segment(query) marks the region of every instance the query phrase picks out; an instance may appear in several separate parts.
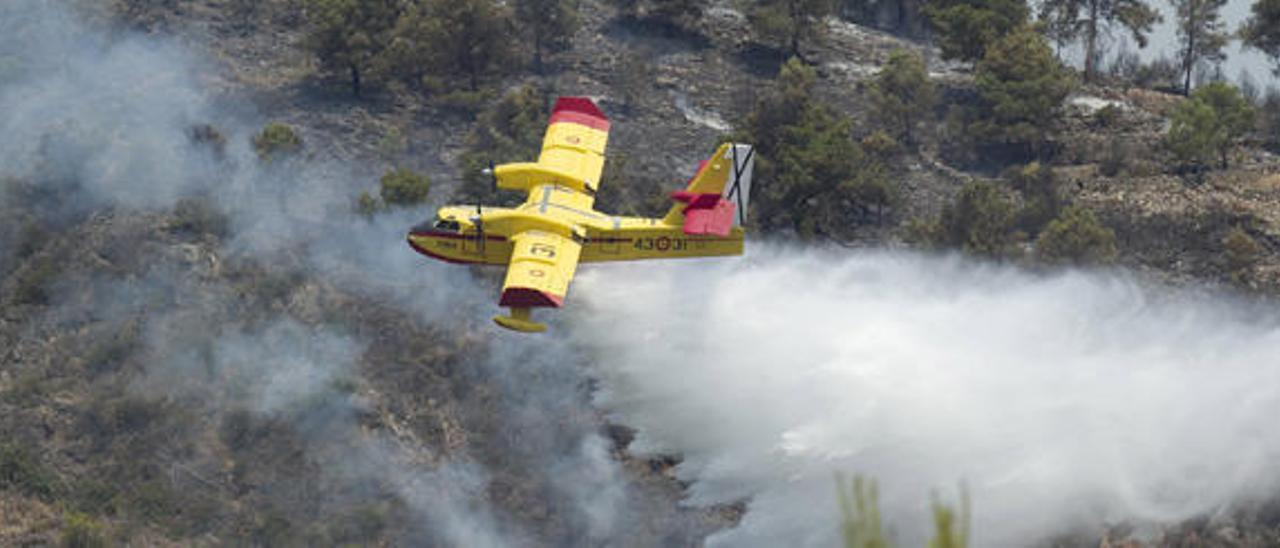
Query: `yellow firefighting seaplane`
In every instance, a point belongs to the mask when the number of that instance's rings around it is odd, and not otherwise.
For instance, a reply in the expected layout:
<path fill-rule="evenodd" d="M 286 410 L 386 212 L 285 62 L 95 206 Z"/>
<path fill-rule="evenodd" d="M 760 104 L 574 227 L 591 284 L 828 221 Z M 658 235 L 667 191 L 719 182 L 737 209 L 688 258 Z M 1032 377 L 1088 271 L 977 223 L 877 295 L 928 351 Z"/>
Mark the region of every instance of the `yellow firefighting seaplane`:
<path fill-rule="evenodd" d="M 423 255 L 453 263 L 509 265 L 499 304 L 510 309 L 510 315 L 493 318 L 499 326 L 522 332 L 543 332 L 547 327 L 530 319 L 533 307 L 561 307 L 578 263 L 740 255 L 744 246 L 743 222 L 748 203 L 753 162 L 752 146 L 726 143 L 699 167 L 685 190 L 670 194 L 675 203 L 662 219 L 612 216 L 592 209 L 603 167 L 610 123 L 593 101 L 584 97 L 560 97 L 555 104 L 537 163 L 508 163 L 489 169 L 498 189 L 527 191 L 527 201 L 515 208 L 456 206 L 439 208 L 436 218 L 411 229 L 407 243 Z"/>

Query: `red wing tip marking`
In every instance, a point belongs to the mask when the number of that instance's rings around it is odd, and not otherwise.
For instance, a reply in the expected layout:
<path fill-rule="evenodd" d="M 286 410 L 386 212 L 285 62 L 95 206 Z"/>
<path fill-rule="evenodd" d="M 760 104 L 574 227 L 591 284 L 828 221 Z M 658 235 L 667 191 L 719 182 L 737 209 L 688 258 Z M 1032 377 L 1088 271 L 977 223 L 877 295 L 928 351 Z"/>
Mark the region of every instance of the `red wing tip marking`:
<path fill-rule="evenodd" d="M 517 307 L 521 308 L 530 307 L 561 307 L 563 303 L 563 298 L 544 291 L 522 287 L 509 287 L 502 294 L 499 305 L 505 307 Z"/>
<path fill-rule="evenodd" d="M 607 118 L 591 99 L 584 97 L 559 97 L 553 109 L 549 124 L 561 122 L 575 123 L 603 131 L 608 131 L 610 124 Z"/>

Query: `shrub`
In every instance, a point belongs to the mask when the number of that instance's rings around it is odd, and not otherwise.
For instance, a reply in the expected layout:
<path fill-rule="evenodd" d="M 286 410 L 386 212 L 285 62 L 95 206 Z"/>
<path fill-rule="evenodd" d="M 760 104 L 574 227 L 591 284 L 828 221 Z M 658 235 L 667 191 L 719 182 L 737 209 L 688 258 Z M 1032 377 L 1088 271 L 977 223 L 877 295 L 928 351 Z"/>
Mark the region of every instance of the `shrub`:
<path fill-rule="evenodd" d="M 1060 213 L 1063 205 L 1063 200 L 1059 192 L 1057 179 L 1052 168 L 1043 165 L 1038 162 L 1033 162 L 1024 166 L 1008 168 L 1002 176 L 1022 195 L 1023 206 L 1016 216 L 1016 227 L 1029 234 L 1036 234 Z"/>
<path fill-rule="evenodd" d="M 1093 120 L 1096 126 L 1103 128 L 1110 128 L 1114 127 L 1121 117 L 1121 109 L 1113 104 L 1107 104 L 1093 114 Z"/>
<path fill-rule="evenodd" d="M 549 114 L 547 97 L 533 86 L 525 86 L 508 94 L 480 115 L 467 138 L 465 151 L 458 160 L 463 183 L 455 191 L 454 199 L 471 201 L 482 201 L 487 204 L 496 202 L 496 192 L 490 175 L 483 173 L 489 164 L 516 161 L 532 161 L 539 153 Z"/>
<path fill-rule="evenodd" d="M 222 159 L 226 157 L 226 145 L 227 141 L 224 135 L 215 127 L 209 124 L 199 124 L 191 127 L 188 131 L 188 136 L 191 143 L 197 146 L 206 148 L 212 152 L 215 158 Z"/>
<path fill-rule="evenodd" d="M 888 548 L 890 544 L 885 534 L 878 496 L 878 489 L 875 481 L 856 476 L 851 484 L 846 484 L 842 477 L 837 476 L 837 491 L 841 522 L 840 527 L 844 547 L 849 548 Z M 962 484 L 958 511 L 947 505 L 935 494 L 931 503 L 934 526 L 934 536 L 928 543 L 929 548 L 965 548 L 969 545 L 971 517 L 970 502 L 967 491 Z"/>
<path fill-rule="evenodd" d="M 54 473 L 50 470 L 26 447 L 15 442 L 11 442 L 0 446 L 0 488 L 7 489 L 14 489 L 27 495 L 41 497 L 48 497 L 54 494 L 57 479 Z"/>
<path fill-rule="evenodd" d="M 300 152 L 304 142 L 291 126 L 281 123 L 273 122 L 266 125 L 261 132 L 255 135 L 252 140 L 253 146 L 261 161 L 268 163 L 289 158 Z"/>
<path fill-rule="evenodd" d="M 839 505 L 840 505 L 842 537 L 846 548 L 888 548 L 888 541 L 884 534 L 878 499 L 878 489 L 874 480 L 867 480 L 861 476 L 856 476 L 848 487 L 842 478 L 837 479 Z"/>
<path fill-rule="evenodd" d="M 900 49 L 894 51 L 872 82 L 868 92 L 873 114 L 894 137 L 908 144 L 915 143 L 915 127 L 931 115 L 936 99 L 936 91 L 920 56 Z"/>
<path fill-rule="evenodd" d="M 1262 246 L 1242 228 L 1237 226 L 1232 229 L 1222 241 L 1228 268 L 1233 279 L 1243 282 L 1248 276 L 1250 271 L 1257 263 L 1264 250 Z"/>
<path fill-rule="evenodd" d="M 99 521 L 88 515 L 76 512 L 66 514 L 63 531 L 60 536 L 60 544 L 65 548 L 106 548 L 109 544 L 105 531 L 105 526 Z"/>
<path fill-rule="evenodd" d="M 936 222 L 931 228 L 931 241 L 936 245 L 959 249 L 969 253 L 991 257 L 1004 256 L 1011 241 L 1010 229 L 1013 218 L 1012 204 L 991 181 L 972 181 L 963 187 L 953 202 L 944 206 Z"/>
<path fill-rule="evenodd" d="M 1112 136 L 1108 140 L 1098 166 L 1099 173 L 1108 177 L 1114 177 L 1125 171 L 1129 164 L 1131 151 L 1129 145 L 1118 136 Z"/>
<path fill-rule="evenodd" d="M 41 257 L 36 259 L 24 270 L 19 274 L 14 293 L 14 300 L 15 304 L 38 305 L 44 305 L 49 304 L 51 297 L 51 287 L 56 278 L 61 274 L 61 268 L 55 261 L 48 257 Z"/>
<path fill-rule="evenodd" d="M 1229 152 L 1238 140 L 1253 128 L 1255 119 L 1254 110 L 1235 87 L 1223 82 L 1213 82 L 1198 89 L 1174 111 L 1169 131 L 1165 135 L 1164 145 L 1182 165 L 1205 167 L 1217 156 L 1223 169 L 1227 167 Z"/>
<path fill-rule="evenodd" d="M 380 195 L 384 203 L 390 206 L 411 206 L 424 203 L 427 199 L 431 184 L 430 180 L 427 176 L 416 173 L 411 170 L 403 168 L 386 171 L 380 182 Z"/>
<path fill-rule="evenodd" d="M 223 238 L 229 234 L 230 218 L 215 207 L 211 200 L 204 198 L 183 198 L 176 203 L 173 210 L 174 220 L 170 225 L 171 229 L 198 235 L 203 234 L 208 234 Z"/>
<path fill-rule="evenodd" d="M 380 211 L 383 206 L 379 201 L 366 191 L 360 193 L 356 200 L 354 207 L 355 212 L 360 215 L 366 217 L 371 217 Z"/>
<path fill-rule="evenodd" d="M 1070 206 L 1062 211 L 1061 215 L 1050 223 L 1037 239 L 1037 250 L 1040 257 L 1047 262 L 1085 263 L 1092 262 L 1109 262 L 1116 256 L 1115 234 L 1113 230 L 1100 224 L 1091 211 L 1079 206 Z"/>

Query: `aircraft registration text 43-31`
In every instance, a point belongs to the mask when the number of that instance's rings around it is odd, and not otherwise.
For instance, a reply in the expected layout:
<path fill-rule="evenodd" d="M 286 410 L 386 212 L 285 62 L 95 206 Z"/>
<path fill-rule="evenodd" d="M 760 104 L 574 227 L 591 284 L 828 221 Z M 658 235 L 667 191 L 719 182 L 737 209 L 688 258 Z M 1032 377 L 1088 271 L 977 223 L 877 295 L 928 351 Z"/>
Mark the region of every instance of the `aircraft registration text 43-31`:
<path fill-rule="evenodd" d="M 650 251 L 683 251 L 688 249 L 688 240 L 683 238 L 672 238 L 664 236 L 658 237 L 647 237 L 634 239 L 633 246 L 635 250 Z"/>

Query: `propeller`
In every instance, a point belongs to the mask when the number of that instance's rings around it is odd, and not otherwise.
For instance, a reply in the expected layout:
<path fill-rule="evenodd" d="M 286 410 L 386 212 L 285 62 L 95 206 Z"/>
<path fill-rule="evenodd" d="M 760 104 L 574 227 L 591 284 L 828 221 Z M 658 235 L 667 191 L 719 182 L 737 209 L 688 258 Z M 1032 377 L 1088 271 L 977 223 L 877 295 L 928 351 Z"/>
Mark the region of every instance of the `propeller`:
<path fill-rule="evenodd" d="M 482 206 L 483 200 L 483 193 L 477 198 L 476 211 L 476 216 L 474 220 L 474 224 L 476 228 L 477 248 L 483 256 L 485 252 L 486 238 L 484 233 L 483 212 Z M 498 183 L 496 175 L 495 166 L 492 160 L 489 160 L 488 167 L 482 170 L 482 173 L 489 175 L 492 179 L 495 191 Z"/>

